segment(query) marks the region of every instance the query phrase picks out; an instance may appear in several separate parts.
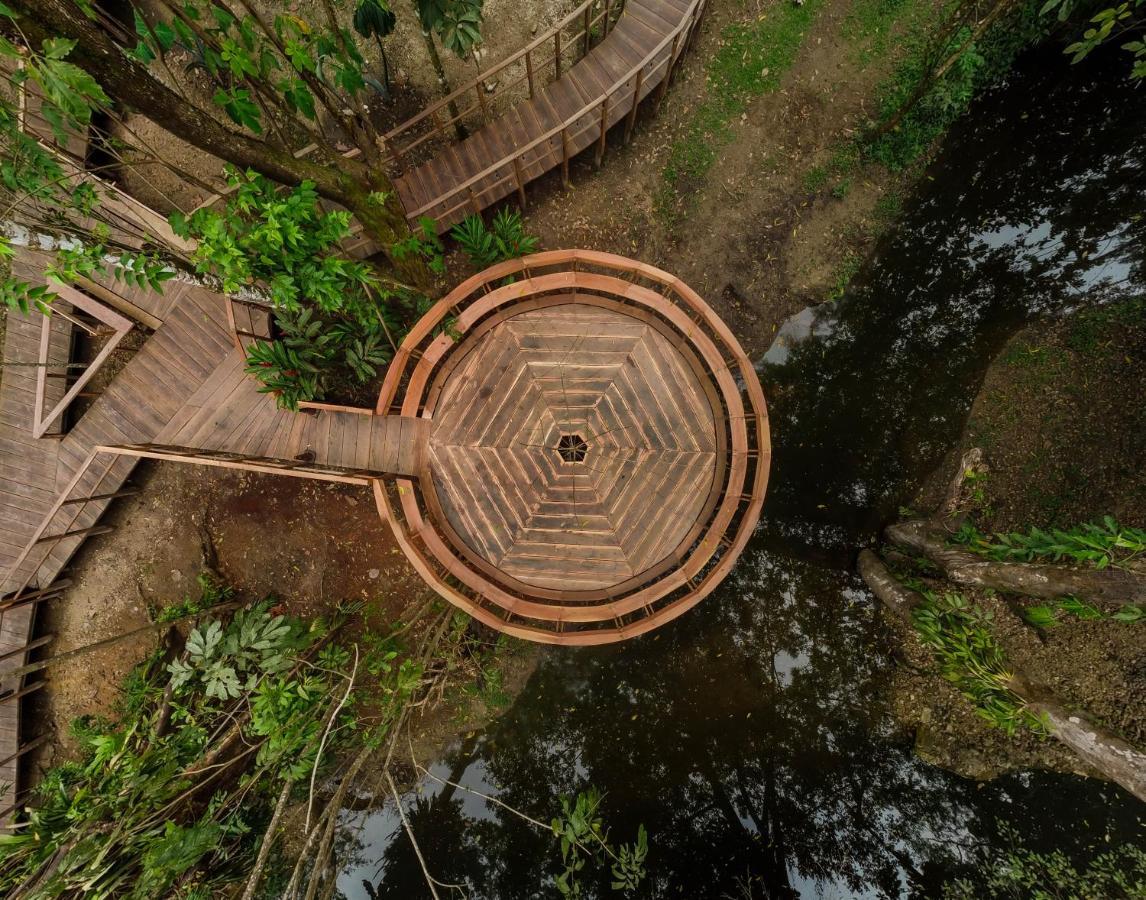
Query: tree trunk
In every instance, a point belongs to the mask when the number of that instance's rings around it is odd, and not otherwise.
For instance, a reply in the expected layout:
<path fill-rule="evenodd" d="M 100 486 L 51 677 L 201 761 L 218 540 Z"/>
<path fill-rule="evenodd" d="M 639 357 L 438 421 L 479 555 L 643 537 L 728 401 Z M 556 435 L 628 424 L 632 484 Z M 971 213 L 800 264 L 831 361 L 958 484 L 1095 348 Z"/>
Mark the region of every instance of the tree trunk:
<path fill-rule="evenodd" d="M 391 180 L 379 169 L 341 156 L 319 159 L 294 156 L 288 148 L 280 148 L 227 126 L 152 75 L 144 66 L 127 56 L 106 31 L 84 15 L 79 6 L 69 0 L 12 0 L 12 6 L 21 13 L 20 26 L 26 38 L 37 44 L 52 36 L 64 36 L 78 42 L 68 59 L 88 72 L 115 101 L 137 110 L 170 133 L 207 152 L 241 168 L 250 168 L 284 185 L 295 185 L 306 179 L 314 182 L 320 194 L 348 208 L 378 242 L 405 279 L 423 286 L 429 282 L 429 273 L 420 259 L 394 260 L 389 247 L 410 232 Z M 368 196 L 379 191 L 390 198 L 383 210 Z"/>
<path fill-rule="evenodd" d="M 1028 709 L 1041 718 L 1053 736 L 1069 748 L 1090 766 L 1124 788 L 1140 800 L 1146 803 L 1146 753 L 1091 721 L 1082 713 L 1069 711 L 1051 691 L 1032 683 L 1019 673 L 1014 673 L 1007 686 L 1023 699 Z"/>
<path fill-rule="evenodd" d="M 892 543 L 907 550 L 922 554 L 942 569 L 948 579 L 960 584 L 983 587 L 1044 599 L 1054 599 L 1068 595 L 1110 607 L 1146 603 L 1146 577 L 1120 568 L 1082 569 L 1059 564 L 998 562 L 967 551 L 948 546 L 944 538 L 931 523 L 924 520 L 914 520 L 890 525 L 885 532 Z"/>
<path fill-rule="evenodd" d="M 1068 747 L 1084 762 L 1110 780 L 1115 782 L 1146 803 L 1146 754 L 1077 712 L 1069 712 L 1062 702 L 1049 690 L 1032 682 L 1020 672 L 1014 672 L 1008 682 L 1008 686 L 1033 714 L 1041 718 L 1051 735 Z M 889 610 L 908 624 L 913 624 L 911 612 L 923 599 L 919 593 L 904 586 L 893 576 L 875 553 L 865 549 L 859 555 L 858 570 L 872 592 Z"/>
<path fill-rule="evenodd" d="M 431 31 L 427 27 L 422 27 L 421 32 L 441 89 L 444 95 L 448 96 L 452 90 Z M 463 140 L 467 135 L 466 130 L 460 119 L 459 111 L 455 101 L 451 100 L 447 105 L 453 123 L 456 136 L 459 140 Z"/>

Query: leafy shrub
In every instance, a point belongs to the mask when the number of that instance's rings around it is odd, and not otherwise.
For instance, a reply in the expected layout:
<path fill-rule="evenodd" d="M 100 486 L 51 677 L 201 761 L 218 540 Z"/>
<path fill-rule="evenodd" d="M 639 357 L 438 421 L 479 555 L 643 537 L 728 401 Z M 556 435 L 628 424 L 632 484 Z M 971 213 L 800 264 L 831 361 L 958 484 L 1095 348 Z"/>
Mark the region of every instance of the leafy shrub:
<path fill-rule="evenodd" d="M 611 864 L 612 889 L 629 895 L 638 889 L 645 876 L 645 864 L 648 848 L 647 830 L 643 824 L 639 825 L 636 843 L 613 847 L 599 812 L 602 795 L 593 787 L 572 797 L 561 797 L 561 815 L 553 818 L 551 824 L 552 833 L 558 839 L 564 869 L 555 879 L 555 885 L 563 898 L 579 898 L 585 896 L 580 877 L 588 862 L 602 857 Z"/>
<path fill-rule="evenodd" d="M 1027 709 L 1021 698 L 1009 688 L 1011 672 L 1002 649 L 996 641 L 991 629 L 991 615 L 976 607 L 960 594 L 950 593 L 940 596 L 923 590 L 924 602 L 913 611 L 914 626 L 922 642 L 932 649 L 944 678 L 950 682 L 972 703 L 977 713 L 989 723 L 1011 734 L 1022 725 L 1043 734 L 1045 728 L 1040 720 Z"/>
<path fill-rule="evenodd" d="M 1125 900 L 1146 896 L 1146 851 L 1130 844 L 1113 847 L 1099 854 L 1082 866 L 1073 862 L 1061 851 L 1037 852 L 1024 847 L 1017 831 L 1008 828 L 1002 833 L 1011 845 L 1005 852 L 994 854 L 979 866 L 974 878 L 962 878 L 944 885 L 942 897 L 946 900 L 1009 900 L 1013 898 L 1033 898 L 1037 900 Z"/>
<path fill-rule="evenodd" d="M 503 208 L 494 217 L 491 227 L 487 228 L 483 219 L 477 215 L 470 215 L 452 229 L 450 233 L 476 268 L 484 269 L 499 262 L 528 255 L 536 251 L 539 239 L 526 233 L 520 211 L 515 209 Z"/>
<path fill-rule="evenodd" d="M 310 309 L 304 309 L 297 313 L 281 312 L 275 317 L 280 338 L 254 341 L 248 348 L 246 372 L 262 382 L 261 392 L 272 393 L 281 408 L 297 410 L 300 402 L 323 399 L 331 384 L 345 376 L 361 384 L 368 382 L 392 357 L 392 349 L 381 327 L 343 321 L 330 322 Z"/>
<path fill-rule="evenodd" d="M 170 218 L 175 233 L 198 241 L 194 259 L 199 272 L 218 278 L 224 291 L 232 294 L 255 287 L 267 292 L 282 337 L 254 342 L 249 349 L 247 371 L 262 382 L 262 391 L 273 394 L 281 408 L 297 409 L 300 401 L 321 399 L 331 383 L 346 375 L 361 383 L 373 378 L 392 356 L 389 336 L 402 333 L 397 314 L 410 309 L 417 299 L 386 287 L 370 265 L 341 256 L 337 246 L 350 232 L 350 212 L 323 212 L 313 183 L 307 181 L 290 191 L 284 191 L 259 174 L 228 169 L 228 183 L 235 189 L 222 209 L 200 209 L 188 217 L 176 213 Z"/>
<path fill-rule="evenodd" d="M 401 260 L 419 256 L 434 274 L 441 274 L 445 271 L 444 254 L 444 247 L 437 233 L 435 220 L 424 215 L 419 221 L 417 228 L 413 228 L 407 238 L 394 244 L 392 250 L 396 259 Z"/>
<path fill-rule="evenodd" d="M 1146 530 L 1121 525 L 1110 516 L 1105 516 L 1101 524 L 1085 524 L 1065 530 L 1058 529 L 1044 530 L 1033 526 L 1027 534 L 1016 532 L 984 535 L 972 525 L 966 523 L 952 538 L 953 543 L 960 545 L 971 551 L 998 561 L 1019 561 L 1030 562 L 1040 559 L 1049 559 L 1056 562 L 1067 560 L 1101 569 L 1111 566 L 1123 567 L 1146 552 Z"/>
<path fill-rule="evenodd" d="M 1146 607 L 1126 603 L 1118 610 L 1109 614 L 1090 604 L 1071 596 L 1068 596 L 1042 604 L 1027 607 L 1023 609 L 1023 617 L 1029 624 L 1042 628 L 1050 628 L 1061 624 L 1060 612 L 1082 621 L 1090 621 L 1107 619 L 1126 624 L 1133 624 L 1146 621 Z"/>

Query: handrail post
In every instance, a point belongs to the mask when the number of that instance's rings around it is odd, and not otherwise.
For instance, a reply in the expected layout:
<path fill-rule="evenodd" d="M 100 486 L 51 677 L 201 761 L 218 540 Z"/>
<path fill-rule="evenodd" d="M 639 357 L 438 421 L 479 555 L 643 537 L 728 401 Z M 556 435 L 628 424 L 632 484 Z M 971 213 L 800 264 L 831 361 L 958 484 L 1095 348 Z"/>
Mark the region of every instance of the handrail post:
<path fill-rule="evenodd" d="M 561 75 L 561 28 L 559 27 L 554 31 L 555 41 L 555 80 L 559 79 Z"/>
<path fill-rule="evenodd" d="M 400 172 L 405 171 L 405 158 L 398 146 L 395 141 L 388 142 L 387 145 L 395 165 Z"/>
<path fill-rule="evenodd" d="M 531 56 L 532 48 L 526 51 L 525 59 L 526 63 L 526 68 L 529 90 L 529 98 L 533 100 L 535 91 L 534 84 L 534 77 L 533 66 Z"/>
<path fill-rule="evenodd" d="M 592 3 L 587 3 L 585 8 L 584 17 L 584 46 L 583 55 L 588 55 L 591 44 L 591 23 Z"/>
<path fill-rule="evenodd" d="M 602 102 L 600 120 L 600 132 L 597 146 L 595 163 L 598 169 L 601 165 L 606 144 L 606 136 L 608 125 L 608 113 L 610 96 L 606 94 Z"/>
<path fill-rule="evenodd" d="M 561 132 L 562 142 L 562 173 L 563 185 L 567 190 L 571 185 L 569 174 L 569 163 L 570 157 L 567 127 L 563 127 Z"/>
<path fill-rule="evenodd" d="M 479 203 L 475 192 L 472 187 L 468 187 L 468 194 L 474 214 L 480 217 L 482 210 L 482 208 Z"/>
<path fill-rule="evenodd" d="M 513 159 L 513 165 L 520 204 L 523 211 L 526 206 L 526 201 L 525 184 L 519 158 L 515 156 Z"/>
<path fill-rule="evenodd" d="M 658 88 L 658 92 L 655 101 L 655 108 L 658 109 L 662 102 L 668 87 L 671 76 L 674 70 L 680 34 L 678 30 L 674 36 L 669 55 L 666 62 L 666 70 L 663 78 Z"/>
<path fill-rule="evenodd" d="M 626 123 L 623 141 L 627 145 L 629 142 L 635 122 L 638 107 L 640 99 L 640 93 L 643 85 L 644 69 L 643 67 L 637 71 L 632 102 Z"/>
<path fill-rule="evenodd" d="M 489 119 L 488 114 L 487 102 L 485 97 L 484 82 L 480 81 L 475 86 L 481 111 L 483 124 L 488 124 Z"/>
<path fill-rule="evenodd" d="M 603 16 L 602 35 L 602 40 L 609 33 L 611 16 L 612 0 L 605 0 Z"/>

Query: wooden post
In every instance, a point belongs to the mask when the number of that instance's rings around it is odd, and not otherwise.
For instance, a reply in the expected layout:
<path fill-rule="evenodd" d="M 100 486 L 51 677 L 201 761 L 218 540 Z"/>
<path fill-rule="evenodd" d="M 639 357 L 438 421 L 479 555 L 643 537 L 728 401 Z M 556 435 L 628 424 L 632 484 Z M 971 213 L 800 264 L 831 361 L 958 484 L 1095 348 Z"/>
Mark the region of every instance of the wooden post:
<path fill-rule="evenodd" d="M 525 58 L 528 84 L 529 88 L 529 95 L 530 99 L 533 99 L 535 91 L 534 86 L 534 75 L 531 55 L 532 49 L 527 50 Z"/>
<path fill-rule="evenodd" d="M 611 6 L 612 0 L 605 0 L 602 30 L 602 38 L 608 34 L 610 28 L 611 10 Z"/>
<path fill-rule="evenodd" d="M 43 688 L 48 683 L 44 680 L 38 680 L 19 690 L 14 690 L 0 696 L 0 703 L 5 703 L 20 699 Z"/>
<path fill-rule="evenodd" d="M 84 497 L 70 498 L 62 501 L 61 505 L 67 505 L 116 499 L 134 495 L 139 492 L 137 488 L 125 488 L 118 491 L 107 493 L 92 495 L 88 497 Z"/>
<path fill-rule="evenodd" d="M 591 46 L 591 23 L 592 3 L 586 5 L 584 16 L 584 46 L 583 55 L 587 55 Z"/>
<path fill-rule="evenodd" d="M 635 120 L 640 99 L 640 94 L 643 83 L 644 72 L 643 67 L 637 71 L 632 102 L 626 124 L 624 135 L 624 142 L 627 146 L 629 142 L 632 130 L 635 124 Z"/>
<path fill-rule="evenodd" d="M 561 30 L 559 27 L 555 32 L 555 80 L 559 79 L 561 75 Z"/>
<path fill-rule="evenodd" d="M 24 602 L 31 599 L 51 596 L 61 592 L 72 583 L 71 579 L 65 578 L 57 581 L 45 588 L 39 589 L 22 594 L 13 594 L 6 597 L 0 602 L 0 610 L 15 604 Z"/>
<path fill-rule="evenodd" d="M 68 531 L 55 535 L 41 537 L 34 542 L 37 544 L 53 541 L 60 541 L 70 537 L 85 536 L 92 536 L 109 532 L 115 529 L 111 526 L 102 525 Z"/>
<path fill-rule="evenodd" d="M 481 111 L 483 124 L 488 124 L 488 111 L 485 96 L 484 83 L 480 78 L 478 82 L 475 86 Z"/>
<path fill-rule="evenodd" d="M 526 206 L 526 201 L 525 184 L 519 158 L 515 156 L 512 161 L 514 170 L 517 189 L 521 208 L 524 210 Z"/>
<path fill-rule="evenodd" d="M 51 736 L 53 732 L 50 730 L 29 742 L 20 746 L 18 750 L 14 753 L 0 761 L 0 768 L 13 762 L 25 754 L 37 748 L 47 741 Z"/>
<path fill-rule="evenodd" d="M 402 153 L 398 146 L 395 138 L 393 141 L 388 141 L 386 145 L 395 164 L 401 172 L 405 170 L 405 161 Z"/>
<path fill-rule="evenodd" d="M 608 126 L 608 121 L 609 95 L 606 94 L 601 105 L 600 128 L 595 161 L 597 167 L 600 167 L 605 149 L 606 143 L 606 134 Z"/>
<path fill-rule="evenodd" d="M 468 194 L 473 211 L 474 214 L 480 217 L 482 210 L 476 195 L 472 187 L 467 188 Z"/>
<path fill-rule="evenodd" d="M 569 161 L 570 157 L 567 131 L 567 127 L 563 127 L 561 132 L 562 144 L 562 171 L 563 185 L 567 190 L 570 186 L 569 169 Z"/>
<path fill-rule="evenodd" d="M 679 30 L 674 36 L 669 55 L 666 64 L 666 71 L 662 80 L 658 88 L 658 92 L 655 101 L 655 108 L 659 109 L 659 107 L 667 90 L 670 79 L 673 72 L 677 51 L 680 34 Z"/>

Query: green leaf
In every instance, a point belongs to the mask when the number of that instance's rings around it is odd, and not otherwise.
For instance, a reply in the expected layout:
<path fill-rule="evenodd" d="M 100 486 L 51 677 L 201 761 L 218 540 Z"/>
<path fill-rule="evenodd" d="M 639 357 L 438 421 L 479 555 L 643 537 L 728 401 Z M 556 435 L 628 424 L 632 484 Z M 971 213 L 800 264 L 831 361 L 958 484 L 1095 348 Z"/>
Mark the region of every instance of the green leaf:
<path fill-rule="evenodd" d="M 60 37 L 46 38 L 42 43 L 42 50 L 46 58 L 50 60 L 62 60 L 74 49 L 77 44 L 75 40 L 68 39 Z"/>

